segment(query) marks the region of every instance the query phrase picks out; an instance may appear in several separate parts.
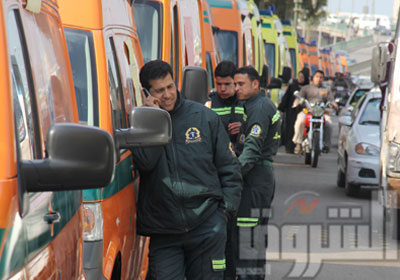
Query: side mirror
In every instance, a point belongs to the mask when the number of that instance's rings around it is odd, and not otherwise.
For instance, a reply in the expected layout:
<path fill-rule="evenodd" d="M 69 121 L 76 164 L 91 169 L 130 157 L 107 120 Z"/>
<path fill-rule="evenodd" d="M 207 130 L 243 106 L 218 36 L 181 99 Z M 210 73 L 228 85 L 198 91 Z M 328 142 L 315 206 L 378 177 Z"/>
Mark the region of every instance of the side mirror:
<path fill-rule="evenodd" d="M 340 124 L 347 126 L 351 126 L 352 124 L 352 120 L 351 116 L 349 116 L 345 115 L 345 116 L 338 117 L 340 118 L 338 120 Z"/>
<path fill-rule="evenodd" d="M 291 78 L 292 77 L 291 72 L 292 71 L 290 67 L 285 66 L 283 69 L 281 78 L 284 84 L 285 83 L 288 84 Z"/>
<path fill-rule="evenodd" d="M 108 185 L 112 181 L 114 170 L 114 147 L 111 135 L 107 132 L 99 128 L 76 124 L 66 123 L 59 123 L 52 126 L 48 131 L 46 145 L 47 158 L 35 160 L 22 160 L 21 165 L 22 180 L 27 192 L 59 191 L 95 188 Z"/>
<path fill-rule="evenodd" d="M 385 80 L 386 78 L 387 64 L 390 60 L 389 43 L 380 43 L 378 46 L 374 47 L 372 52 L 371 69 L 371 81 L 376 84 L 379 84 L 386 81 Z"/>
<path fill-rule="evenodd" d="M 208 99 L 208 85 L 207 72 L 204 68 L 200 67 L 191 66 L 187 66 L 183 68 L 182 87 L 182 96 L 186 99 L 190 100 L 204 104 Z"/>
<path fill-rule="evenodd" d="M 276 78 L 271 78 L 271 80 L 267 87 L 269 89 L 280 89 L 282 86 L 282 81 L 280 79 Z"/>
<path fill-rule="evenodd" d="M 354 108 L 351 104 L 349 107 L 348 105 L 348 111 L 349 113 L 353 112 Z"/>
<path fill-rule="evenodd" d="M 262 70 L 260 82 L 260 87 L 262 88 L 266 88 L 268 84 L 269 78 L 269 69 L 268 65 L 265 65 L 264 63 Z"/>
<path fill-rule="evenodd" d="M 136 107 L 131 111 L 130 120 L 131 127 L 126 129 L 119 129 L 115 131 L 116 145 L 118 149 L 128 149 L 138 147 L 160 146 L 168 144 L 172 138 L 172 125 L 169 113 L 166 111 L 161 109 L 148 107 Z"/>

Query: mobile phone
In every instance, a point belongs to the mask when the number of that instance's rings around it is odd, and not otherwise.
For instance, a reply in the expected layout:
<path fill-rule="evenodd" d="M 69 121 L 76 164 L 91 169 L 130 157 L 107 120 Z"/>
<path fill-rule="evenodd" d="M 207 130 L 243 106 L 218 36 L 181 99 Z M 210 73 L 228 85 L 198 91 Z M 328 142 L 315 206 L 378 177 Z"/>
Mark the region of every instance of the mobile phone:
<path fill-rule="evenodd" d="M 146 97 L 149 97 L 150 95 L 149 91 L 145 88 L 142 88 L 143 91 Z"/>

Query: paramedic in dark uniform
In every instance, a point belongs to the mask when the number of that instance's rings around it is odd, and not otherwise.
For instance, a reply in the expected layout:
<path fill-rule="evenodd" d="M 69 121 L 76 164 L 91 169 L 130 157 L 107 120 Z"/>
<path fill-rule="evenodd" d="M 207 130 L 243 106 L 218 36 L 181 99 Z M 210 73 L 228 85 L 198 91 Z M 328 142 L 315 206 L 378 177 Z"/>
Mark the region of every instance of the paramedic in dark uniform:
<path fill-rule="evenodd" d="M 237 68 L 231 61 L 222 61 L 217 66 L 215 70 L 216 87 L 216 91 L 211 92 L 210 97 L 211 100 L 208 105 L 212 110 L 218 114 L 227 132 L 234 147 L 236 146 L 241 125 L 243 121 L 244 110 L 242 102 L 238 100 L 235 92 L 234 79 L 234 75 Z M 227 240 L 225 253 L 226 257 L 226 270 L 224 274 L 224 280 L 236 280 L 236 259 L 235 252 L 236 242 L 233 244 L 232 240 L 236 240 L 235 236 L 236 234 L 236 216 L 228 218 L 227 233 Z"/>
<path fill-rule="evenodd" d="M 215 70 L 216 90 L 210 93 L 209 107 L 218 114 L 230 138 L 230 140 L 235 147 L 243 118 L 244 110 L 242 102 L 238 101 L 235 91 L 234 80 L 234 75 L 237 68 L 231 61 L 222 61 L 217 66 Z"/>
<path fill-rule="evenodd" d="M 140 80 L 142 85 L 150 94 L 144 101 L 145 106 L 158 107 L 169 112 L 172 122 L 172 142 L 164 147 L 140 148 L 133 149 L 133 158 L 141 177 L 138 202 L 137 233 L 150 237 L 149 258 L 149 267 L 150 279 L 162 280 L 205 279 L 223 279 L 223 272 L 226 267 L 225 254 L 227 216 L 234 215 L 239 204 L 242 184 L 239 164 L 220 119 L 215 113 L 201 104 L 182 99 L 174 83 L 172 69 L 169 64 L 160 60 L 145 63 L 140 72 Z"/>
<path fill-rule="evenodd" d="M 260 92 L 259 83 L 260 78 L 257 72 L 253 67 L 248 66 L 237 69 L 234 77 L 235 89 L 239 100 L 246 100 L 244 105 L 246 120 L 243 124 L 239 138 L 239 149 L 240 153 L 239 160 L 244 181 L 241 201 L 237 215 L 238 243 L 238 253 L 237 272 L 239 279 L 264 279 L 265 275 L 266 253 L 266 233 L 261 227 L 265 228 L 268 222 L 269 211 L 275 191 L 275 181 L 272 164 L 272 159 L 278 150 L 280 139 L 280 113 L 270 99 Z M 247 238 L 250 233 L 252 238 Z M 250 244 L 252 239 L 255 244 Z"/>

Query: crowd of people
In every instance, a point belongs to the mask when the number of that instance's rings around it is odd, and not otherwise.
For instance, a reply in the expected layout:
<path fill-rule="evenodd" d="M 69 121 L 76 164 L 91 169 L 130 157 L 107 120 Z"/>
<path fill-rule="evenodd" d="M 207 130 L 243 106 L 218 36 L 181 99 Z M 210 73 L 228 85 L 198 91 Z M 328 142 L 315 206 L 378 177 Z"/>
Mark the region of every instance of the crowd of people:
<path fill-rule="evenodd" d="M 174 83 L 173 72 L 169 64 L 159 59 L 145 64 L 139 73 L 142 86 L 150 95 L 143 96 L 144 106 L 161 108 L 169 112 L 172 122 L 172 142 L 164 147 L 138 148 L 133 150 L 133 156 L 141 177 L 138 205 L 137 230 L 139 234 L 150 236 L 148 279 L 232 279 L 265 279 L 265 274 L 267 239 L 264 232 L 258 228 L 268 224 L 268 214 L 275 192 L 275 180 L 272 162 L 280 144 L 284 144 L 287 152 L 299 154 L 305 115 L 294 93 L 299 90 L 299 95 L 311 101 L 328 100 L 334 102 L 332 92 L 322 86 L 324 75 L 322 71 L 317 71 L 310 80 L 307 68 L 300 71 L 297 78 L 290 83 L 278 109 L 260 86 L 260 75 L 251 65 L 237 69 L 233 62 L 223 61 L 215 69 L 216 90 L 210 93 L 210 101 L 204 105 L 183 98 Z M 330 132 L 328 119 L 325 140 L 325 151 L 329 152 Z M 252 238 L 244 238 L 243 233 L 252 232 Z M 282 112 L 284 121 L 282 126 L 281 117 Z"/>

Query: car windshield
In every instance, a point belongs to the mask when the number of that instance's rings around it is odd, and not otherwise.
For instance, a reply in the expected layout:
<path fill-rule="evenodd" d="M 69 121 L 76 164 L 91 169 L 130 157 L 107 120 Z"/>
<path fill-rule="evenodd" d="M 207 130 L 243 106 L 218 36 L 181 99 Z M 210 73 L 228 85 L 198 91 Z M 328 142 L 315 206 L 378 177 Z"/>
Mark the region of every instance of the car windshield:
<path fill-rule="evenodd" d="M 161 59 L 161 35 L 162 37 L 161 28 L 161 10 L 162 8 L 160 3 L 155 1 L 135 1 L 133 7 L 134 14 L 134 18 L 138 33 L 144 63 L 157 59 Z"/>
<path fill-rule="evenodd" d="M 362 114 L 360 118 L 360 124 L 363 125 L 379 125 L 380 123 L 380 107 L 381 99 L 375 98 L 377 99 L 372 99 L 368 101 Z"/>
<path fill-rule="evenodd" d="M 352 106 L 355 106 L 359 100 L 368 90 L 366 89 L 358 89 L 352 97 L 349 104 Z"/>
<path fill-rule="evenodd" d="M 220 47 L 220 51 L 221 59 L 223 60 L 227 60 L 232 62 L 236 65 L 238 65 L 238 49 L 237 32 L 231 31 L 219 30 L 217 34 L 219 47 Z"/>

